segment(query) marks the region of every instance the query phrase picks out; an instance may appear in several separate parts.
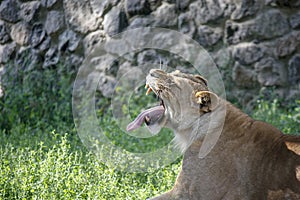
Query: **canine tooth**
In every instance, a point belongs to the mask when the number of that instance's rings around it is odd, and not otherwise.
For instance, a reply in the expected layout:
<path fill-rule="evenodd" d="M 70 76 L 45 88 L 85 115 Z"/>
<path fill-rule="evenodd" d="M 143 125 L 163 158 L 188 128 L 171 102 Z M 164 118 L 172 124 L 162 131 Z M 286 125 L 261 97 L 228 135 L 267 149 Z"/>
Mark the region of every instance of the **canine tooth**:
<path fill-rule="evenodd" d="M 148 123 L 150 122 L 150 117 L 149 116 L 145 116 L 145 122 Z"/>
<path fill-rule="evenodd" d="M 150 88 L 149 87 L 146 93 L 147 96 L 152 90 L 151 88 Z"/>

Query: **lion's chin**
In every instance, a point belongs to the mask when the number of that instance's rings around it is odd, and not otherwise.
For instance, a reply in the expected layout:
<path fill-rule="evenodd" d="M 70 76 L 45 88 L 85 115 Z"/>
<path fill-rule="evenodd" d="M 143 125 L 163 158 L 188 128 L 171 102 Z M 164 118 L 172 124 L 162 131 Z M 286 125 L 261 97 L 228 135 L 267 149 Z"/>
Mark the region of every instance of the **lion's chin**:
<path fill-rule="evenodd" d="M 163 125 L 161 123 L 157 122 L 156 123 L 147 125 L 148 130 L 150 131 L 152 135 L 154 135 L 158 134 L 163 127 Z"/>

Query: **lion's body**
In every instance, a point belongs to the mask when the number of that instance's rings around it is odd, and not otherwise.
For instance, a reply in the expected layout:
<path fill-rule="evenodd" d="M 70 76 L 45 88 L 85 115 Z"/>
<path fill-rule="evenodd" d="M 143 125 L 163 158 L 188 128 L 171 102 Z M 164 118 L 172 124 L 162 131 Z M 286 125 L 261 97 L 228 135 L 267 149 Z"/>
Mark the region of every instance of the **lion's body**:
<path fill-rule="evenodd" d="M 210 153 L 204 159 L 199 159 L 199 150 L 202 143 L 200 139 L 194 142 L 187 150 L 184 155 L 182 169 L 172 190 L 159 198 L 153 199 L 203 200 L 258 200 L 269 199 L 267 200 L 284 199 L 295 200 L 300 199 L 300 183 L 296 178 L 295 171 L 296 165 L 300 165 L 300 157 L 287 149 L 282 133 L 274 127 L 266 123 L 254 120 L 233 106 L 228 103 L 226 107 L 227 113 L 223 130 L 221 135 L 217 143 Z M 289 190 L 281 191 L 291 187 L 299 193 L 299 194 L 294 193 Z"/>
<path fill-rule="evenodd" d="M 300 165 L 300 137 L 284 135 L 277 129 L 271 125 L 263 122 L 254 120 L 227 101 L 221 99 L 208 90 L 206 81 L 202 77 L 185 74 L 179 72 L 167 73 L 160 70 L 152 70 L 147 78 L 147 82 L 156 94 L 163 100 L 165 112 L 161 120 L 155 125 L 168 127 L 174 130 L 176 143 L 185 151 L 181 171 L 172 190 L 153 199 L 158 200 L 264 200 L 286 199 L 293 200 L 300 199 L 300 171 L 297 178 L 296 172 Z M 210 143 L 214 146 L 203 159 L 199 154 L 201 147 L 205 145 L 205 136 L 213 134 L 220 129 L 220 135 L 215 135 L 216 143 Z M 222 110 L 224 115 L 224 119 L 222 121 Z"/>

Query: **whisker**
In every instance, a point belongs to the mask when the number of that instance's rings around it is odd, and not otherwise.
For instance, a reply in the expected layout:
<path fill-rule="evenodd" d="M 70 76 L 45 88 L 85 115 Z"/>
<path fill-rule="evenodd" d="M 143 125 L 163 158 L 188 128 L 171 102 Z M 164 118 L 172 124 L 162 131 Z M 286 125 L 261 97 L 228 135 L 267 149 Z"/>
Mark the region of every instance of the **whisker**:
<path fill-rule="evenodd" d="M 160 70 L 162 70 L 162 61 L 160 57 Z"/>

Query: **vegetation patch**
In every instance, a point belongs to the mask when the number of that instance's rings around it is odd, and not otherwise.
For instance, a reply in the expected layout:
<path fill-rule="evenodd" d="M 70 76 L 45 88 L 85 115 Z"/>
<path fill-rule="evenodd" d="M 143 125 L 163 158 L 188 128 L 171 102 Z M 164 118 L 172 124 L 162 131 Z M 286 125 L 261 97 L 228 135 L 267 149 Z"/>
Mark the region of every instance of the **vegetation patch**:
<path fill-rule="evenodd" d="M 169 165 L 157 170 L 151 169 L 144 173 L 136 173 L 122 172 L 112 168 L 108 168 L 105 164 L 98 161 L 96 157 L 85 148 L 78 137 L 73 122 L 71 105 L 72 83 L 76 74 L 63 72 L 56 69 L 41 69 L 34 72 L 22 72 L 10 67 L 6 74 L 5 88 L 5 96 L 1 99 L 0 108 L 0 123 L 1 127 L 0 134 L 0 199 L 121 199 L 144 199 L 154 196 L 170 189 L 173 185 L 180 168 L 181 163 L 180 159 Z M 99 125 L 106 127 L 105 132 L 113 142 L 121 147 L 133 152 L 137 151 L 142 152 L 152 151 L 159 145 L 163 146 L 172 139 L 172 134 L 167 129 L 165 133 L 150 139 L 138 139 L 121 133 L 117 124 L 113 122 L 110 108 L 110 100 L 98 96 L 100 100 L 96 103 Z M 288 107 L 281 107 L 277 99 L 271 102 L 260 100 L 251 114 L 254 118 L 269 122 L 286 133 L 299 133 L 299 123 L 300 101 Z M 137 105 L 135 110 L 126 108 L 133 118 L 137 115 L 141 108 L 145 106 L 148 100 L 138 94 L 131 101 Z"/>

